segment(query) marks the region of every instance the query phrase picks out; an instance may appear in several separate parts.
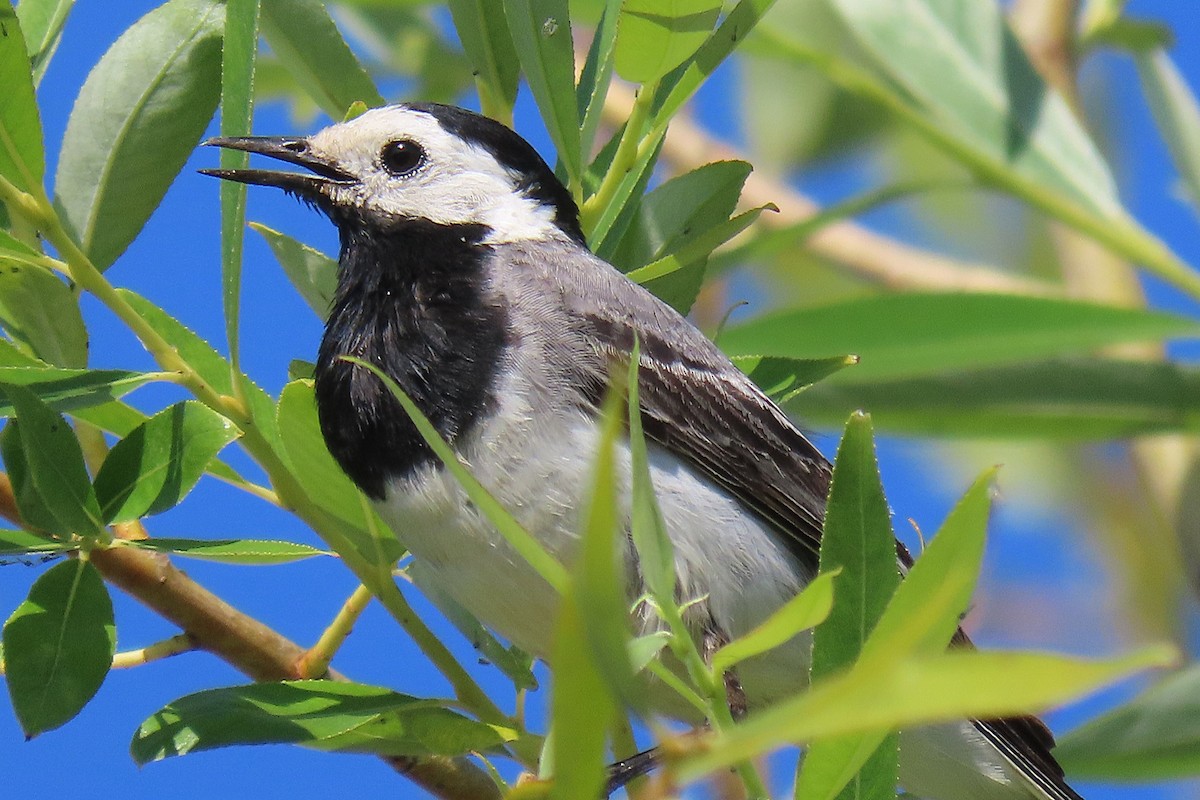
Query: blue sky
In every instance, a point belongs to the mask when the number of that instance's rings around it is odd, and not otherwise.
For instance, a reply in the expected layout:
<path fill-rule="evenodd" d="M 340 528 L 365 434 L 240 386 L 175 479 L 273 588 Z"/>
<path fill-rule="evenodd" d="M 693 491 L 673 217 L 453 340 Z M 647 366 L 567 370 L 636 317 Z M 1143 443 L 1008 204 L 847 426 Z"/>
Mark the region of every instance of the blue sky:
<path fill-rule="evenodd" d="M 274 797 L 340 796 L 348 787 L 364 795 L 415 797 L 421 794 L 370 757 L 323 755 L 288 747 L 236 748 L 136 768 L 126 753 L 129 738 L 139 721 L 175 697 L 204 688 L 241 682 L 241 675 L 210 655 L 191 654 L 134 670 L 116 671 L 76 721 L 26 744 L 9 710 L 0 711 L 0 764 L 5 765 L 5 790 L 16 796 L 212 797 L 216 795 Z M 1121 644 L 1108 630 L 1112 587 L 1064 510 L 1032 504 L 1018 489 L 1007 497 L 994 526 L 979 615 L 985 623 L 993 618 L 988 609 L 1027 595 L 1030 604 L 1049 603 L 1045 615 L 1071 623 L 1039 625 L 1036 632 L 984 624 L 977 636 L 984 643 L 1049 647 L 1079 652 L 1107 652 Z M 217 163 L 214 151 L 198 150 L 141 236 L 109 272 L 110 279 L 151 298 L 215 344 L 224 340 L 219 288 L 218 215 L 216 182 L 194 171 Z M 179 562 L 192 576 L 238 607 L 302 643 L 312 642 L 355 586 L 348 572 L 333 560 L 316 560 L 286 567 L 250 568 Z M 1125 200 L 1134 214 L 1192 264 L 1200 265 L 1200 244 L 1195 213 L 1170 193 L 1175 176 L 1155 133 L 1128 61 L 1114 57 L 1102 59 L 1118 100 L 1111 121 L 1128 161 L 1115 165 Z M 313 357 L 320 334 L 319 322 L 293 291 L 260 238 L 248 233 L 244 279 L 243 354 L 246 371 L 273 394 L 286 382 L 289 359 Z M 82 3 L 73 11 L 59 52 L 40 90 L 48 153 L 53 162 L 73 99 L 88 70 L 114 39 L 153 4 L 152 2 Z M 184 505 L 153 520 L 150 531 L 158 535 L 285 538 L 317 544 L 310 532 L 289 516 L 210 481 L 203 481 Z M 358 680 L 423 695 L 445 695 L 448 689 L 377 606 L 370 608 L 336 662 L 339 669 Z M 925 530 L 934 530 L 965 484 L 945 486 L 922 465 L 926 458 L 914 442 L 881 442 L 881 467 L 899 528 L 910 516 Z M 333 230 L 322 218 L 275 192 L 251 191 L 249 216 L 331 252 L 337 246 Z M 1176 0 L 1132 0 L 1131 12 L 1168 21 L 1178 34 L 1174 57 L 1193 86 L 1200 86 L 1200 26 L 1194 25 L 1195 4 Z M 96 366 L 138 369 L 153 366 L 139 344 L 93 301 L 85 300 Z M 117 593 L 119 649 L 140 647 L 176 633 L 168 624 Z M 727 73 L 703 94 L 700 117 L 728 129 L 737 77 Z M 0 573 L 0 607 L 6 615 L 23 597 L 40 571 L 36 566 L 5 565 Z M 845 170 L 832 169 L 801 177 L 806 191 L 830 200 L 845 196 Z M 279 105 L 260 107 L 255 128 L 261 133 L 293 133 L 293 124 Z M 1087 788 L 1089 799 L 1184 796 L 1173 790 Z M 549 156 L 548 146 L 524 93 L 516 126 Z M 1122 693 L 1118 691 L 1052 718 L 1057 728 L 1069 727 Z M 133 396 L 144 408 L 155 409 L 182 397 L 165 387 Z M 1147 287 L 1156 305 L 1196 313 L 1172 292 L 1152 282 Z M 906 224 L 904 214 L 886 214 L 870 221 L 894 233 Z M 454 635 L 448 639 L 467 664 L 476 660 L 466 644 Z M 504 682 L 482 668 L 479 680 L 503 693 Z M 820 444 L 831 455 L 836 440 L 825 435 Z"/>

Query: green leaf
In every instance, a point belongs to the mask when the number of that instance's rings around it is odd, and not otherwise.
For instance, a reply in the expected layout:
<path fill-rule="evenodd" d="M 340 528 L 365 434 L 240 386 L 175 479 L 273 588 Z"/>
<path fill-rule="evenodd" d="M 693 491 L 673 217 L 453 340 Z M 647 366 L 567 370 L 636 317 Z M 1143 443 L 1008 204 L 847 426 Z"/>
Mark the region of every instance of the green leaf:
<path fill-rule="evenodd" d="M 321 252 L 286 235 L 256 222 L 251 222 L 250 227 L 263 236 L 290 281 L 307 303 L 322 320 L 327 317 L 337 285 L 338 262 Z"/>
<path fill-rule="evenodd" d="M 42 255 L 0 227 L 0 264 L 4 261 L 14 261 L 18 263 L 29 263 Z M 5 221 L 0 217 L 0 226 Z"/>
<path fill-rule="evenodd" d="M 837 736 L 972 718 L 985 719 L 1040 712 L 1053 705 L 1075 698 L 1148 668 L 1169 665 L 1177 658 L 1173 647 L 1157 645 L 1115 658 L 1094 660 L 1038 653 L 954 651 L 938 656 L 888 662 L 872 661 L 870 670 L 857 670 L 825 681 L 809 690 L 757 713 L 715 741 L 712 747 L 676 764 L 676 779 L 683 783 L 778 747 Z"/>
<path fill-rule="evenodd" d="M 313 385 L 311 381 L 293 381 L 285 386 L 279 401 L 278 422 L 285 451 L 294 474 L 311 501 L 327 512 L 357 530 L 368 531 L 367 513 L 358 489 L 333 458 L 326 447 L 317 416 Z"/>
<path fill-rule="evenodd" d="M 870 296 L 822 307 L 773 314 L 723 331 L 721 344 L 729 353 L 810 358 L 852 353 L 861 357 L 858 366 L 832 379 L 838 384 L 931 374 L 959 368 L 975 368 L 1050 357 L 1121 343 L 1200 335 L 1196 321 L 1155 311 L 1121 308 L 1077 301 L 996 294 L 945 294 L 911 293 Z"/>
<path fill-rule="evenodd" d="M 121 540 L 120 545 L 148 551 L 231 564 L 246 565 L 273 565 L 293 562 L 317 556 L 330 555 L 328 552 L 306 545 L 285 541 L 252 539 L 230 539 L 214 540 L 156 537 L 142 540 Z"/>
<path fill-rule="evenodd" d="M 532 671 L 533 657 L 514 645 L 504 645 L 468 611 L 447 594 L 441 583 L 427 573 L 426 562 L 415 560 L 408 565 L 407 570 L 413 581 L 479 653 L 481 658 L 497 668 L 512 681 L 515 689 L 536 690 L 539 684 Z"/>
<path fill-rule="evenodd" d="M 682 245 L 680 249 L 652 263 L 628 273 L 629 279 L 641 283 L 651 292 L 685 315 L 689 312 L 697 297 L 703 281 L 709 257 L 715 249 L 733 238 L 752 225 L 764 210 L 779 210 L 773 205 L 767 205 L 748 210 L 734 217 L 712 225 L 691 241 Z"/>
<path fill-rule="evenodd" d="M 711 666 L 714 673 L 720 675 L 745 660 L 760 655 L 785 643 L 800 633 L 818 625 L 828 617 L 833 604 L 833 580 L 838 572 L 821 573 L 799 593 L 752 630 L 717 650 L 712 656 Z"/>
<path fill-rule="evenodd" d="M 570 593 L 564 596 L 556 626 L 551 662 L 554 674 L 551 703 L 552 717 L 555 723 L 552 770 L 553 776 L 550 797 L 556 800 L 575 800 L 601 796 L 605 778 L 606 740 L 617 711 L 609 683 L 605 681 L 595 661 L 595 654 L 585 634 L 579 599 Z"/>
<path fill-rule="evenodd" d="M 18 14 L 10 3 L 2 3 L 0 7 L 0 83 L 4 88 L 0 101 L 0 174 L 20 190 L 29 191 L 41 185 L 44 173 L 44 156 L 39 112 L 35 98 L 30 59 Z"/>
<path fill-rule="evenodd" d="M 512 38 L 522 69 L 558 155 L 565 166 L 571 187 L 580 185 L 583 173 L 583 159 L 580 143 L 580 120 L 576 103 L 574 53 L 567 0 L 502 0 Z"/>
<path fill-rule="evenodd" d="M 846 367 L 858 364 L 857 356 L 845 356 L 820 359 L 797 359 L 763 356 L 734 356 L 731 361 L 765 392 L 780 403 L 788 401 L 807 388 Z"/>
<path fill-rule="evenodd" d="M 582 120 L 580 136 L 581 153 L 591 153 L 601 120 L 603 108 L 610 84 L 614 65 L 614 53 L 618 28 L 618 16 L 622 0 L 605 0 L 604 7 L 576 87 L 578 114 Z"/>
<path fill-rule="evenodd" d="M 949 3 L 939 0 L 832 0 L 863 47 L 874 56 L 880 73 L 903 89 L 922 110 L 940 126 L 1002 164 L 1102 217 L 1118 220 L 1125 217 L 1109 170 L 1087 133 L 1063 99 L 1043 82 L 1005 22 L 1003 8 L 989 0 Z"/>
<path fill-rule="evenodd" d="M 1041 362 L 977 370 L 963 370 L 916 379 L 854 383 L 827 379 L 788 400 L 785 408 L 815 425 L 835 425 L 853 409 L 868 408 L 880 429 L 914 435 L 1070 439 L 1106 439 L 1163 431 L 1196 431 L 1200 422 L 1200 372 L 1171 363 L 1148 363 L 1111 359 L 1085 359 Z"/>
<path fill-rule="evenodd" d="M 449 7 L 456 31 L 471 64 L 483 112 L 490 115 L 503 114 L 497 118 L 503 121 L 511 119 L 511 112 L 516 100 L 520 67 L 518 56 L 511 37 L 503 5 L 493 0 L 449 0 Z"/>
<path fill-rule="evenodd" d="M 221 113 L 220 134 L 227 137 L 247 136 L 251 133 L 254 102 L 253 88 L 258 42 L 260 0 L 226 0 L 221 73 Z M 221 209 L 222 292 L 227 341 L 233 366 L 240 364 L 240 342 L 239 329 L 242 261 L 247 187 L 242 182 L 220 181 Z M 249 163 L 249 152 L 222 147 L 220 154 L 220 167 L 227 170 L 246 169 Z"/>
<path fill-rule="evenodd" d="M 0 436 L 0 451 L 11 482 L 15 502 L 23 524 L 36 530 L 69 538 L 73 533 L 68 526 L 60 522 L 47 505 L 32 480 L 18 424 L 12 420 L 4 429 Z"/>
<path fill-rule="evenodd" d="M 846 668 L 857 659 L 863 646 L 899 583 L 894 534 L 875 459 L 870 416 L 856 412 L 847 422 L 834 466 L 820 551 L 820 573 L 840 572 L 838 593 L 828 619 L 815 630 L 811 673 L 814 681 Z"/>
<path fill-rule="evenodd" d="M 341 120 L 349 107 L 356 101 L 361 101 L 372 107 L 382 106 L 385 102 L 368 74 L 348 46 L 323 4 L 317 0 L 261 0 L 261 31 L 272 51 L 299 83 L 311 99 L 334 120 Z"/>
<path fill-rule="evenodd" d="M 175 700 L 144 721 L 131 741 L 131 754 L 138 764 L 233 745 L 288 743 L 332 751 L 373 753 L 396 756 L 452 756 L 495 748 L 513 734 L 470 719 L 441 706 L 437 701 L 418 699 L 375 686 L 322 680 L 244 685 L 203 691 Z"/>
<path fill-rule="evenodd" d="M 107 269 L 137 235 L 190 155 L 216 109 L 220 91 L 221 38 L 224 21 L 224 4 L 215 0 L 173 0 L 147 14 L 121 35 L 93 69 L 74 103 L 63 140 L 55 181 L 56 207 L 85 253 L 99 269 Z"/>
<path fill-rule="evenodd" d="M 641 415 L 640 394 L 638 371 L 640 363 L 640 344 L 636 342 L 630 357 L 628 412 L 629 441 L 631 456 L 631 537 L 638 556 L 639 571 L 651 595 L 659 603 L 676 603 L 676 575 L 673 548 L 656 497 L 649 466 L 649 457 Z"/>
<path fill-rule="evenodd" d="M 667 131 L 663 127 L 653 134 L 656 138 L 653 147 L 646 148 L 621 179 L 610 203 L 603 210 L 590 231 L 586 231 L 590 248 L 600 257 L 612 261 L 626 232 L 633 221 L 640 205 L 641 199 L 652 176 Z M 605 146 L 589 168 L 589 175 L 602 175 L 610 168 L 616 145 L 624 128 L 614 134 L 609 144 Z"/>
<path fill-rule="evenodd" d="M 156 414 L 117 443 L 105 459 L 95 481 L 95 489 L 105 523 L 124 522 L 159 513 L 177 505 L 193 487 L 219 452 L 240 435 L 240 431 L 227 419 L 198 402 L 186 401 L 171 406 Z"/>
<path fill-rule="evenodd" d="M 144 298 L 126 289 L 117 289 L 118 294 L 138 312 L 196 371 L 219 394 L 233 395 L 233 371 L 230 363 L 205 341 L 173 317 Z M 239 372 L 238 377 L 256 426 L 277 452 L 282 453 L 283 447 L 276 419 L 276 403 L 268 394 Z"/>
<path fill-rule="evenodd" d="M 47 363 L 63 367 L 81 368 L 87 364 L 88 337 L 75 294 L 62 280 L 44 268 L 0 263 L 0 324 L 11 339 L 30 354 Z"/>
<path fill-rule="evenodd" d="M 457 481 L 470 501 L 483 516 L 504 538 L 510 547 L 532 567 L 552 587 L 561 592 L 567 587 L 567 575 L 563 567 L 499 502 L 473 475 L 416 405 L 393 380 L 376 367 L 357 358 L 343 357 L 349 362 L 369 371 L 381 380 L 401 405 L 428 446 Z"/>
<path fill-rule="evenodd" d="M 636 684 L 628 656 L 629 623 L 628 602 L 625 593 L 623 520 L 619 505 L 616 454 L 617 443 L 624 433 L 625 417 L 624 411 L 625 387 L 619 382 L 613 382 L 603 405 L 601 426 L 593 462 L 592 476 L 582 519 L 580 553 L 574 570 L 572 595 L 590 652 L 592 664 L 613 694 L 630 707 L 639 708 L 644 705 L 640 684 Z"/>
<path fill-rule="evenodd" d="M 35 391 L 40 400 L 58 411 L 67 411 L 97 405 L 120 397 L 138 387 L 161 378 L 161 374 L 128 372 L 115 370 L 90 370 L 47 367 L 0 366 L 0 418 L 13 415 L 13 405 L 2 385 L 23 386 Z"/>
<path fill-rule="evenodd" d="M 637 83 L 646 83 L 659 79 L 691 57 L 708 38 L 718 18 L 722 4 L 719 0 L 627 0 L 622 2 L 616 51 L 616 71 L 626 80 Z"/>
<path fill-rule="evenodd" d="M 814 630 L 810 673 L 813 683 L 844 670 L 858 659 L 900 581 L 894 536 L 875 458 L 870 417 L 856 412 L 847 422 L 835 462 L 820 551 L 820 574 L 840 572 L 839 589 L 827 619 Z M 797 796 L 820 798 L 892 797 L 897 778 L 897 739 L 882 729 L 822 739 L 813 742 L 801 765 L 797 783 Z"/>
<path fill-rule="evenodd" d="M 89 479 L 82 452 L 73 430 L 62 416 L 48 406 L 27 388 L 10 383 L 1 385 L 15 409 L 22 444 L 29 470 L 29 477 L 46 506 L 64 528 L 84 536 L 107 538 L 96 494 Z"/>
<path fill-rule="evenodd" d="M 22 530 L 0 530 L 0 556 L 5 557 L 27 555 L 54 554 L 70 552 L 78 550 L 80 546 L 78 542 L 69 542 Z"/>
<path fill-rule="evenodd" d="M 993 468 L 984 472 L 972 485 L 916 560 L 895 592 L 863 648 L 861 660 L 892 660 L 909 656 L 931 656 L 940 653 L 949 645 L 963 615 L 968 611 L 983 559 L 990 508 L 990 494 L 997 469 Z"/>
<path fill-rule="evenodd" d="M 19 723 L 28 738 L 60 726 L 76 716 L 101 686 L 110 668 L 115 649 L 116 636 L 111 601 L 99 572 L 88 561 L 73 559 L 54 566 L 35 581 L 26 600 L 20 605 L 4 625 L 3 641 L 7 686 Z"/>
<path fill-rule="evenodd" d="M 741 0 L 728 13 L 717 28 L 685 63 L 674 74 L 674 79 L 667 87 L 663 99 L 656 109 L 652 129 L 674 116 L 724 60 L 741 44 L 775 0 Z"/>
<path fill-rule="evenodd" d="M 1150 52 L 1140 53 L 1135 56 L 1135 61 L 1144 92 L 1157 125 L 1193 204 L 1200 204 L 1200 109 L 1195 95 L 1167 53 L 1157 49 Z"/>
<path fill-rule="evenodd" d="M 742 161 L 720 161 L 707 164 L 665 182 L 651 191 L 642 199 L 637 218 L 623 240 L 614 262 L 620 268 L 628 269 L 651 263 L 698 237 L 711 226 L 727 220 L 733 212 L 744 184 L 752 169 L 750 164 Z"/>
<path fill-rule="evenodd" d="M 1130 781 L 1161 781 L 1192 777 L 1200 773 L 1200 717 L 1197 713 L 1200 699 L 1200 667 L 1194 666 L 1164 677 L 1130 701 L 1086 723 L 1060 738 L 1054 754 L 1071 776 L 1093 780 Z"/>
<path fill-rule="evenodd" d="M 33 69 L 33 77 L 35 85 L 40 82 L 58 46 L 66 20 L 74 4 L 74 0 L 19 0 L 16 7 L 16 13 L 24 33 Z"/>

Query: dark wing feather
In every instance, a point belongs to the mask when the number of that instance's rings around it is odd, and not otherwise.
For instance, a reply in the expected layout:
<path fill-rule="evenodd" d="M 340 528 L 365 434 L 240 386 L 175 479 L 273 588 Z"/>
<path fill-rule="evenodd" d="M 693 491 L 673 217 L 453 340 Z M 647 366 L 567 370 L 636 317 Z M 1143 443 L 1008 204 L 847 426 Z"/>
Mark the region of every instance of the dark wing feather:
<path fill-rule="evenodd" d="M 640 404 L 647 436 L 712 479 L 786 537 L 798 559 L 815 572 L 832 466 L 795 425 L 696 329 L 646 292 L 621 280 L 621 284 L 598 287 L 576 298 L 565 292 L 564 300 L 586 340 L 595 343 L 599 351 L 579 365 L 592 402 L 599 404 L 612 362 L 627 362 L 636 338 L 642 354 L 639 365 Z M 1051 732 L 1034 716 L 973 722 L 981 733 L 1053 800 L 1083 800 L 1065 782 L 1062 769 L 1051 754 L 1054 741 Z M 972 646 L 962 629 L 955 632 L 954 646 Z M 909 567 L 913 560 L 899 542 L 898 557 Z"/>

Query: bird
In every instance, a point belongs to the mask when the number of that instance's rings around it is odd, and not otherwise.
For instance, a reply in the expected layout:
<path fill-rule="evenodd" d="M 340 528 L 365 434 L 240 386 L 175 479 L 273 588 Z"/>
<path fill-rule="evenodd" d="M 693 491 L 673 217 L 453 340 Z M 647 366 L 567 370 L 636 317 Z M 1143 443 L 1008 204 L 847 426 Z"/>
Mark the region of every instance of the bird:
<path fill-rule="evenodd" d="M 259 154 L 302 169 L 202 169 L 218 178 L 281 189 L 324 213 L 340 234 L 338 277 L 314 371 L 319 424 L 330 453 L 373 504 L 432 582 L 486 625 L 531 654 L 547 657 L 559 596 L 468 501 L 383 381 L 347 356 L 375 365 L 405 391 L 480 481 L 551 554 L 567 564 L 576 545 L 611 367 L 638 350 L 639 408 L 649 449 L 651 479 L 674 554 L 677 586 L 696 636 L 732 640 L 754 628 L 816 576 L 831 464 L 792 420 L 687 319 L 589 250 L 575 200 L 533 146 L 504 124 L 456 106 L 413 102 L 380 107 L 307 136 L 217 137 L 205 144 Z M 1080 800 L 1051 753 L 1054 738 L 1038 718 L 1022 717 L 931 725 L 900 732 L 900 778 L 906 792 L 933 800 Z M 800 637 L 738 667 L 748 714 L 805 687 L 811 639 Z M 632 584 L 639 580 L 635 550 L 622 553 Z M 902 546 L 897 546 L 902 568 L 912 562 Z M 682 716 L 664 699 L 664 714 Z M 618 450 L 628 464 L 628 441 Z"/>

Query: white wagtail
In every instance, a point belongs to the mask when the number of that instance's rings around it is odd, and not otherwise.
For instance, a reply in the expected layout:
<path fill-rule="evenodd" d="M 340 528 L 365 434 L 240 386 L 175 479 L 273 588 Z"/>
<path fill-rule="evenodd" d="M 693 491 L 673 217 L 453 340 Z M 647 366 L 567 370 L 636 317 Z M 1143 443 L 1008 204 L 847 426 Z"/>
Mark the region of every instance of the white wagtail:
<path fill-rule="evenodd" d="M 340 230 L 340 276 L 315 370 L 319 418 L 328 448 L 442 590 L 496 631 L 535 655 L 547 655 L 557 594 L 471 506 L 380 380 L 340 357 L 350 355 L 377 365 L 404 389 L 488 488 L 552 554 L 567 560 L 577 540 L 577 513 L 593 465 L 598 411 L 613 362 L 627 357 L 638 340 L 641 410 L 651 447 L 651 476 L 674 548 L 681 597 L 703 599 L 691 612 L 697 635 L 731 640 L 751 629 L 802 588 L 815 575 L 830 465 L 780 409 L 683 317 L 588 250 L 572 197 L 533 148 L 508 127 L 457 107 L 415 103 L 376 109 L 307 137 L 217 138 L 207 143 L 257 153 L 305 167 L 308 173 L 259 170 L 205 170 L 218 177 L 283 189 L 322 210 Z M 1054 741 L 1038 719 L 1021 718 L 936 725 L 901 733 L 901 782 L 910 793 L 937 800 L 1078 799 L 1049 751 Z M 749 710 L 801 689 L 807 677 L 808 638 L 802 637 L 738 668 Z M 638 575 L 631 549 L 629 575 Z"/>

